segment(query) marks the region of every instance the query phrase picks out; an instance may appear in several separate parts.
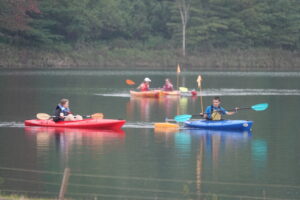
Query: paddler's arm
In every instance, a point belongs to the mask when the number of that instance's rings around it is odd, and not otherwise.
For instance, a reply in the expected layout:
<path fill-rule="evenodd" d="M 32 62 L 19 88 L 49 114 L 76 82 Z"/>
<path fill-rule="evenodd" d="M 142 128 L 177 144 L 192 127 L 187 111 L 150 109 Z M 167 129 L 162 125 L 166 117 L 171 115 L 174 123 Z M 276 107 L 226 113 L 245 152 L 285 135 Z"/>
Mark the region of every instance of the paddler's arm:
<path fill-rule="evenodd" d="M 60 109 L 56 109 L 54 115 L 53 119 L 55 122 L 61 120 L 63 120 L 65 117 L 63 113 L 62 113 Z"/>
<path fill-rule="evenodd" d="M 226 115 L 233 115 L 237 112 L 238 108 L 237 106 L 235 109 L 235 110 L 230 112 L 226 111 L 225 110 Z"/>
<path fill-rule="evenodd" d="M 209 119 L 208 114 L 211 114 L 211 110 L 210 106 L 208 106 L 205 111 L 205 113 L 200 113 L 201 117 L 202 115 L 204 119 L 208 119 L 208 117 Z"/>

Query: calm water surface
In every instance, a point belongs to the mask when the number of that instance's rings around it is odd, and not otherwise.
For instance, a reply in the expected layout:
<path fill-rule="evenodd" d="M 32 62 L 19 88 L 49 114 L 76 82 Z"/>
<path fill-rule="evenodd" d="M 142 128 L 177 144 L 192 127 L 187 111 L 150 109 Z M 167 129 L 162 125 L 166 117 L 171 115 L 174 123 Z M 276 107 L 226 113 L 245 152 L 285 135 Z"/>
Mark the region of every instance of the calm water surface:
<path fill-rule="evenodd" d="M 23 70 L 7 71 L 1 70 L 0 75 L 0 187 L 1 193 L 18 193 L 30 196 L 57 198 L 63 171 L 68 166 L 72 171 L 67 196 L 74 199 L 205 199 L 209 200 L 254 199 L 300 199 L 300 132 L 299 118 L 300 86 L 300 73 L 275 73 L 203 72 L 183 72 L 180 77 L 180 84 L 192 89 L 197 87 L 196 80 L 199 73 L 203 76 L 204 100 L 205 107 L 210 105 L 211 98 L 216 95 L 221 96 L 224 107 L 228 109 L 238 106 L 247 106 L 265 102 L 270 103 L 270 108 L 265 112 L 241 111 L 228 119 L 254 120 L 252 133 L 193 130 L 167 131 L 153 129 L 152 122 L 160 122 L 179 114 L 195 114 L 201 111 L 199 98 L 186 97 L 178 98 L 147 99 L 130 98 L 129 91 L 132 87 L 125 84 L 125 79 L 131 79 L 138 83 L 146 76 L 152 78 L 152 88 L 160 87 L 166 77 L 171 78 L 176 86 L 176 74 L 164 71 L 115 71 L 93 70 Z M 88 114 L 98 112 L 104 113 L 106 118 L 126 119 L 128 122 L 122 130 L 116 131 L 40 128 L 23 127 L 23 120 L 34 118 L 36 113 L 41 112 L 51 113 L 61 97 L 70 98 L 73 113 Z"/>

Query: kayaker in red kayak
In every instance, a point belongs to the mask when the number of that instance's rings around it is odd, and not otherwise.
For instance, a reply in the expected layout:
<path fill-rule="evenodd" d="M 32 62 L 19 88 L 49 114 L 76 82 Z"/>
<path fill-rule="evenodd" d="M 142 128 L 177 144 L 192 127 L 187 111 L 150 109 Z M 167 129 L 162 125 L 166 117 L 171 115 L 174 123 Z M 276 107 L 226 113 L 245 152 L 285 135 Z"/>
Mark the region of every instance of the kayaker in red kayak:
<path fill-rule="evenodd" d="M 167 79 L 169 78 L 165 79 L 165 85 L 163 86 L 163 90 L 166 91 L 173 91 L 173 85 L 169 79 Z"/>
<path fill-rule="evenodd" d="M 74 116 L 70 110 L 69 105 L 69 100 L 67 99 L 61 99 L 59 104 L 57 106 L 55 110 L 55 117 L 53 117 L 53 121 L 57 122 L 60 121 L 70 121 L 81 120 L 83 119 L 82 116 L 78 115 Z"/>
<path fill-rule="evenodd" d="M 151 78 L 150 80 L 147 76 L 142 83 L 136 88 L 138 89 L 142 92 L 149 91 L 150 90 L 150 86 Z"/>
<path fill-rule="evenodd" d="M 204 118 L 208 120 L 222 120 L 222 115 L 233 115 L 237 112 L 238 108 L 235 108 L 235 111 L 233 112 L 226 111 L 223 107 L 219 106 L 221 105 L 221 101 L 220 97 L 214 97 L 212 101 L 212 105 L 207 107 L 205 112 L 204 114 L 202 113 L 199 115 L 203 115 Z"/>

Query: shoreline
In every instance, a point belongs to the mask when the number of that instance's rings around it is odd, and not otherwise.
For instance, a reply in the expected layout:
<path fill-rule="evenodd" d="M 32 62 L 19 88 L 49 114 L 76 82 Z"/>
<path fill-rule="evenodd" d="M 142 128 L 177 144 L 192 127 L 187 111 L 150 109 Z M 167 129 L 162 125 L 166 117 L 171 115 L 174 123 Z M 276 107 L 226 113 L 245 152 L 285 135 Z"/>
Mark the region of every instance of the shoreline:
<path fill-rule="evenodd" d="M 119 67 L 105 66 L 107 67 L 101 66 L 88 66 L 84 67 L 80 66 L 68 66 L 60 67 L 62 66 L 42 67 L 29 66 L 24 67 L 24 65 L 19 65 L 22 67 L 6 67 L 0 66 L 0 72 L 18 70 L 18 71 L 22 71 L 41 70 L 39 71 L 55 70 L 59 71 L 60 70 L 87 70 L 94 71 L 92 70 L 109 71 L 136 71 L 140 72 L 147 71 L 147 72 L 155 70 L 156 71 L 164 72 L 168 72 L 176 74 L 176 67 L 178 66 L 159 67 L 155 68 L 147 67 L 136 66 L 130 67 Z M 236 72 L 262 73 L 266 72 L 266 73 L 270 72 L 279 73 L 300 72 L 300 67 L 296 69 L 294 68 L 284 68 L 286 69 L 278 68 L 273 68 L 269 69 L 261 68 L 247 68 L 243 69 L 239 68 L 225 68 L 227 69 L 221 68 L 190 68 L 186 69 L 181 66 L 181 72 L 182 74 L 186 73 L 197 72 L 201 71 L 202 73 L 219 72 L 233 73 Z"/>
<path fill-rule="evenodd" d="M 94 71 L 92 70 L 109 71 L 137 71 L 141 72 L 145 71 L 149 72 L 154 70 L 162 72 L 168 72 L 176 74 L 176 66 L 172 66 L 163 68 L 137 67 L 139 66 L 126 68 L 124 67 L 110 67 L 112 66 L 106 67 L 101 66 L 99 67 L 95 67 L 89 66 L 85 67 L 79 66 L 70 66 L 60 67 L 62 66 L 54 67 L 56 66 L 50 67 L 33 67 L 35 66 L 24 67 L 24 65 L 20 65 L 23 67 L 6 67 L 0 66 L 0 72 L 7 71 L 12 71 L 14 70 L 21 71 L 42 70 L 40 71 L 54 70 L 58 70 L 56 71 L 63 70 L 87 70 Z M 213 68 L 191 68 L 185 69 L 181 71 L 182 74 L 186 73 L 197 72 L 207 73 L 212 72 L 222 72 L 231 73 L 237 72 L 262 73 L 266 72 L 266 73 L 270 72 L 279 73 L 300 72 L 300 66 L 299 69 L 291 68 L 284 69 L 280 68 L 265 69 L 257 68 L 248 68 L 244 69 L 236 68 L 219 69 Z"/>
<path fill-rule="evenodd" d="M 215 49 L 208 51 L 193 51 L 185 57 L 180 56 L 179 50 L 157 49 L 118 48 L 98 47 L 86 47 L 82 49 L 59 51 L 34 48 L 16 47 L 5 45 L 0 45 L 0 69 L 87 69 L 118 70 L 122 69 L 135 70 L 174 70 L 179 63 L 183 71 L 196 71 L 200 70 L 211 71 L 243 71 L 247 72 L 260 71 L 274 72 L 295 71 L 300 71 L 300 51 L 290 51 L 279 49 Z"/>

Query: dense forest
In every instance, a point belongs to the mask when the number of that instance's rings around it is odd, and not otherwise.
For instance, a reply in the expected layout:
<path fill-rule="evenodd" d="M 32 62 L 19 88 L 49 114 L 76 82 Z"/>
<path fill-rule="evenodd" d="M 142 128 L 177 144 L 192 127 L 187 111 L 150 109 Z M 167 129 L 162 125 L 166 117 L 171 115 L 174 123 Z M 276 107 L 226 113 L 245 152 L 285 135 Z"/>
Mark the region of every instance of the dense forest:
<path fill-rule="evenodd" d="M 278 54 L 293 57 L 298 56 L 300 49 L 300 0 L 79 0 L 0 0 L 0 34 L 1 56 L 16 53 L 20 56 L 20 49 L 33 52 L 24 54 L 28 57 L 35 52 L 58 52 L 62 53 L 73 52 L 71 56 L 73 60 L 84 56 L 81 52 L 93 54 L 89 59 L 100 60 L 107 56 L 111 56 L 115 59 L 124 59 L 125 56 L 129 57 L 133 55 L 142 62 L 142 57 L 164 55 L 164 65 L 173 64 L 168 62 L 176 56 L 176 62 L 180 62 L 177 57 L 182 55 L 183 61 L 192 65 L 203 64 L 205 60 L 199 61 L 194 60 L 200 55 L 208 57 L 236 54 L 242 54 L 246 57 L 255 55 L 258 51 L 265 52 L 267 57 L 271 50 L 274 56 Z M 297 66 L 298 60 L 294 60 L 293 67 Z M 119 58 L 108 54 L 118 54 Z M 48 59 L 54 59 L 54 54 Z M 254 66 L 256 61 L 250 61 Z M 154 51 L 161 51 L 155 55 Z M 144 58 L 148 62 L 150 58 Z M 99 52 L 95 53 L 96 48 Z"/>

